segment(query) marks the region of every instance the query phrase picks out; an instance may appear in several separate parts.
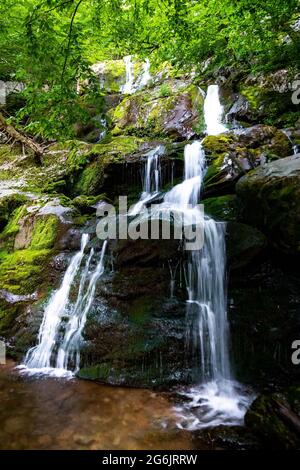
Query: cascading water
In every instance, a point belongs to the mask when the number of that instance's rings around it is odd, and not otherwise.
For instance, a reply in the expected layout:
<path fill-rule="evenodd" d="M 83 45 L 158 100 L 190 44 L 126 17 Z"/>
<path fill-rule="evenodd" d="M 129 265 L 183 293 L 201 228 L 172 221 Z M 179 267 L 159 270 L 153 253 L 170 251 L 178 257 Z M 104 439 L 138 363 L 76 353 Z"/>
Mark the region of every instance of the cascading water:
<path fill-rule="evenodd" d="M 106 118 L 105 117 L 101 117 L 103 118 L 100 118 L 99 123 L 101 127 L 101 132 L 100 130 L 98 138 L 97 143 L 99 143 L 106 137 L 107 131 L 107 127 L 108 127 Z"/>
<path fill-rule="evenodd" d="M 96 283 L 104 271 L 104 257 L 107 244 L 107 240 L 103 244 L 100 257 L 92 274 L 90 274 L 90 267 L 95 250 L 91 249 L 83 269 L 80 268 L 85 255 L 85 249 L 89 239 L 88 234 L 83 234 L 82 237 L 80 251 L 73 256 L 63 279 L 60 287 L 52 296 L 46 307 L 43 318 L 38 337 L 38 344 L 27 352 L 24 365 L 27 371 L 33 373 L 48 373 L 58 376 L 64 376 L 71 375 L 79 369 L 80 363 L 80 348 L 82 340 L 82 333 L 86 320 L 89 311 L 94 298 Z M 80 273 L 80 279 L 76 302 L 73 305 L 70 300 L 70 291 L 73 284 L 78 273 Z"/>
<path fill-rule="evenodd" d="M 210 85 L 207 90 L 207 92 L 204 104 L 204 112 L 206 127 L 206 131 L 208 135 L 216 135 L 229 131 L 222 123 L 222 119 L 224 111 L 223 107 L 220 102 L 219 95 L 219 89 L 218 85 Z"/>
<path fill-rule="evenodd" d="M 193 429 L 222 424 L 240 424 L 251 399 L 238 392 L 239 385 L 232 381 L 230 368 L 228 338 L 227 304 L 225 276 L 226 261 L 225 250 L 225 224 L 205 216 L 204 223 L 204 245 L 202 249 L 198 249 L 187 252 L 186 273 L 186 281 L 188 297 L 187 304 L 187 348 L 189 355 L 193 360 L 193 380 L 200 384 L 184 394 L 189 400 L 184 406 L 176 408 L 180 418 L 179 426 L 184 426 Z M 205 172 L 205 153 L 201 143 L 196 141 L 191 144 L 186 145 L 184 153 L 184 181 L 170 190 L 165 196 L 163 206 L 167 206 L 186 214 L 188 209 L 195 215 Z M 204 111 L 207 133 L 216 135 L 227 130 L 225 126 L 221 123 L 222 107 L 219 100 L 218 87 L 214 85 L 209 87 L 204 106 Z M 197 409 L 196 415 L 192 410 Z"/>
<path fill-rule="evenodd" d="M 146 59 L 144 64 L 143 65 L 143 71 L 139 85 L 139 89 L 144 87 L 148 85 L 148 84 L 151 80 L 150 67 L 150 63 L 149 59 Z"/>
<path fill-rule="evenodd" d="M 160 145 L 146 154 L 146 160 L 144 169 L 143 180 L 143 191 L 139 200 L 130 211 L 128 215 L 135 215 L 140 213 L 145 206 L 145 204 L 155 197 L 159 193 L 161 184 L 161 172 L 160 157 L 165 153 L 165 147 Z"/>
<path fill-rule="evenodd" d="M 284 134 L 286 135 L 290 142 L 292 146 L 294 156 L 298 154 L 300 150 L 300 146 L 296 144 L 294 140 L 292 138 L 291 133 L 289 129 L 283 129 Z"/>
<path fill-rule="evenodd" d="M 124 57 L 125 66 L 126 70 L 126 80 L 125 84 L 121 87 L 121 93 L 126 94 L 131 94 L 135 91 L 134 86 L 134 65 L 132 61 L 132 57 L 133 56 L 129 55 Z"/>
<path fill-rule="evenodd" d="M 150 67 L 150 63 L 149 59 L 146 59 L 142 67 L 142 73 L 139 78 L 135 82 L 134 69 L 134 65 L 131 54 L 128 56 L 124 57 L 125 66 L 126 70 L 126 79 L 125 83 L 120 90 L 122 94 L 132 94 L 148 85 L 151 80 Z"/>

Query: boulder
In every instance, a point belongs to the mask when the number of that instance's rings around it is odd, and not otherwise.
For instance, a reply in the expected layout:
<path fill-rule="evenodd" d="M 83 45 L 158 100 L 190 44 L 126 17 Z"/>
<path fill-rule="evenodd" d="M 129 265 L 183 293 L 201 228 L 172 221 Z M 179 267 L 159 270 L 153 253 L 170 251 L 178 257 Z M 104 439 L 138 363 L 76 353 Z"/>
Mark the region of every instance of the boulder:
<path fill-rule="evenodd" d="M 243 221 L 260 229 L 267 235 L 274 247 L 283 252 L 291 255 L 300 254 L 300 154 L 275 161 L 264 165 L 240 179 L 236 187 L 237 194 L 242 207 L 241 217 Z"/>
<path fill-rule="evenodd" d="M 225 195 L 216 197 L 209 198 L 202 201 L 204 205 L 205 213 L 217 220 L 227 222 L 226 237 L 226 246 L 229 269 L 236 269 L 247 266 L 249 264 L 267 247 L 267 240 L 264 234 L 257 229 L 248 225 L 237 222 L 238 216 L 238 212 L 237 195 Z"/>
<path fill-rule="evenodd" d="M 257 125 L 250 128 L 215 136 L 207 136 L 203 141 L 203 145 L 206 152 L 208 163 L 208 168 L 205 176 L 204 183 L 205 195 L 208 196 L 223 193 L 233 192 L 235 184 L 240 177 L 244 175 L 249 171 L 264 163 L 285 157 L 291 154 L 292 146 L 290 141 L 285 133 L 271 126 Z"/>
<path fill-rule="evenodd" d="M 257 229 L 248 225 L 235 222 L 229 222 L 227 226 L 227 241 L 226 245 L 229 268 L 234 269 L 244 267 L 252 262 L 267 246 L 267 240 L 264 234 Z"/>
<path fill-rule="evenodd" d="M 261 395 L 255 400 L 245 416 L 245 424 L 256 434 L 260 436 L 264 441 L 266 446 L 269 448 L 285 450 L 300 450 L 300 389 L 295 387 L 287 390 L 281 393 L 277 393 L 270 395 Z"/>
<path fill-rule="evenodd" d="M 245 123 L 253 123 L 257 122 L 270 123 L 284 127 L 290 118 L 289 113 L 297 113 L 297 106 L 293 104 L 291 97 L 292 91 L 292 84 L 295 79 L 295 75 L 288 70 L 278 70 L 267 74 L 250 75 L 238 84 L 238 92 L 236 100 L 228 111 L 227 118 L 229 122 L 239 121 Z"/>
<path fill-rule="evenodd" d="M 206 214 L 216 219 L 227 221 L 236 221 L 237 217 L 237 197 L 233 193 L 228 195 L 220 196 L 208 198 L 201 201 L 204 205 L 204 209 Z"/>
<path fill-rule="evenodd" d="M 126 97 L 110 114 L 114 127 L 112 132 L 116 135 L 121 133 L 141 135 L 162 136 L 169 136 L 175 139 L 181 140 L 190 138 L 204 130 L 203 119 L 203 95 L 196 86 L 180 80 L 169 80 L 160 86 Z"/>

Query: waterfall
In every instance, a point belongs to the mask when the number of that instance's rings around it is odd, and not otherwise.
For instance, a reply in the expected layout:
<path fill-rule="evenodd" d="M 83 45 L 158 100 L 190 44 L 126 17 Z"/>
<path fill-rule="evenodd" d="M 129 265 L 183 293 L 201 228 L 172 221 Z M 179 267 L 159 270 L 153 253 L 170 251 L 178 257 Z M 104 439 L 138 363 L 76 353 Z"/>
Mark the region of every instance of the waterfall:
<path fill-rule="evenodd" d="M 187 292 L 187 305 L 186 312 L 187 324 L 186 345 L 188 356 L 193 360 L 193 379 L 198 385 L 184 393 L 189 400 L 182 407 L 178 406 L 177 411 L 181 421 L 178 425 L 193 429 L 222 424 L 240 424 L 251 399 L 240 392 L 240 386 L 232 380 L 229 356 L 226 283 L 226 257 L 225 236 L 226 224 L 205 216 L 204 223 L 204 245 L 202 249 L 188 251 L 185 272 Z M 175 186 L 165 195 L 163 206 L 168 206 L 185 214 L 189 211 L 195 216 L 198 210 L 197 205 L 199 201 L 206 167 L 205 153 L 201 142 L 196 141 L 191 144 L 187 144 L 184 151 L 184 178 L 182 183 Z M 204 114 L 207 133 L 216 135 L 227 130 L 221 121 L 223 110 L 219 100 L 218 85 L 211 85 L 208 90 L 204 106 Z M 197 415 L 193 412 L 197 409 Z"/>
<path fill-rule="evenodd" d="M 99 143 L 106 137 L 107 133 L 107 127 L 108 127 L 106 118 L 105 117 L 101 117 L 99 120 L 99 124 L 100 124 L 102 130 L 99 133 L 98 139 L 96 143 Z"/>
<path fill-rule="evenodd" d="M 222 119 L 224 111 L 223 107 L 220 102 L 219 95 L 219 89 L 218 85 L 210 85 L 207 90 L 207 93 L 204 104 L 204 117 L 206 125 L 206 133 L 209 135 L 217 135 L 222 133 L 227 132 L 228 129 L 222 124 Z"/>
<path fill-rule="evenodd" d="M 197 204 L 201 189 L 205 164 L 205 153 L 200 142 L 196 141 L 191 144 L 186 144 L 184 151 L 184 181 L 171 189 L 165 196 L 164 201 L 172 206 L 178 206 L 183 209 L 185 207 L 190 203 L 193 207 Z"/>
<path fill-rule="evenodd" d="M 142 73 L 139 78 L 135 82 L 134 69 L 134 65 L 131 54 L 124 57 L 125 66 L 126 70 L 126 81 L 124 85 L 120 89 L 121 94 L 131 94 L 142 89 L 149 84 L 151 80 L 150 69 L 150 63 L 149 59 L 146 59 L 142 67 Z"/>
<path fill-rule="evenodd" d="M 81 248 L 72 258 L 62 281 L 60 288 L 53 293 L 45 309 L 43 318 L 38 337 L 38 344 L 27 352 L 25 363 L 26 370 L 33 373 L 40 372 L 51 373 L 54 375 L 71 375 L 79 369 L 80 363 L 80 347 L 82 339 L 82 333 L 86 319 L 94 298 L 96 283 L 104 271 L 104 257 L 107 244 L 107 240 L 103 244 L 100 257 L 92 274 L 90 274 L 90 266 L 95 251 L 91 249 L 86 261 L 83 269 L 80 268 L 85 255 L 85 249 L 89 239 L 88 234 L 83 234 L 81 241 Z M 76 277 L 80 272 L 80 280 L 75 304 L 72 304 L 70 297 L 70 291 Z"/>
<path fill-rule="evenodd" d="M 145 206 L 146 203 L 148 202 L 159 193 L 161 185 L 161 170 L 160 159 L 165 151 L 165 146 L 160 145 L 153 149 L 149 151 L 146 155 L 146 160 L 144 169 L 143 174 L 143 191 L 139 200 L 130 210 L 129 215 L 136 215 L 140 213 Z"/>
<path fill-rule="evenodd" d="M 120 90 L 122 94 L 131 94 L 135 91 L 134 86 L 134 65 L 132 61 L 132 57 L 133 56 L 129 55 L 124 57 L 124 61 L 126 70 L 126 80 L 125 84 L 121 87 L 121 90 Z"/>
<path fill-rule="evenodd" d="M 298 154 L 300 150 L 300 146 L 296 144 L 294 140 L 292 138 L 291 133 L 289 129 L 283 129 L 282 132 L 286 135 L 290 142 L 292 146 L 294 156 Z"/>
<path fill-rule="evenodd" d="M 149 59 L 146 59 L 143 65 L 143 72 L 140 81 L 139 85 L 139 89 L 144 87 L 148 85 L 148 84 L 151 80 L 150 69 L 150 63 Z"/>

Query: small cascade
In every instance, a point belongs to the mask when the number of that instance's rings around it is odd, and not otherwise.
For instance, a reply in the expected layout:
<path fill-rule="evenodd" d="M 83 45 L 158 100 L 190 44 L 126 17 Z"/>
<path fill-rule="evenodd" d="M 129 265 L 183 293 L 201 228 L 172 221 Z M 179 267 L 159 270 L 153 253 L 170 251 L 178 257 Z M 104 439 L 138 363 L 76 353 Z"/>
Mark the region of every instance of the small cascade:
<path fill-rule="evenodd" d="M 131 94 L 135 91 L 134 84 L 134 66 L 131 55 L 129 55 L 124 57 L 124 61 L 126 70 L 126 80 L 125 84 L 121 87 L 121 90 L 120 90 L 122 94 Z"/>
<path fill-rule="evenodd" d="M 296 144 L 294 140 L 292 139 L 291 132 L 287 129 L 282 129 L 283 133 L 286 135 L 290 142 L 292 146 L 294 156 L 295 155 L 297 155 L 300 151 L 300 146 Z"/>
<path fill-rule="evenodd" d="M 146 59 L 143 65 L 143 72 L 139 83 L 138 88 L 139 89 L 146 87 L 148 85 L 152 78 L 150 72 L 150 64 L 151 66 L 149 59 Z"/>
<path fill-rule="evenodd" d="M 33 373 L 48 373 L 59 376 L 71 375 L 79 369 L 80 363 L 80 348 L 82 340 L 82 333 L 86 319 L 94 298 L 96 283 L 104 271 L 104 257 L 107 244 L 107 240 L 103 244 L 100 257 L 93 272 L 89 273 L 92 260 L 95 250 L 91 249 L 86 261 L 83 270 L 81 267 L 85 255 L 85 251 L 89 238 L 88 234 L 83 234 L 82 237 L 80 251 L 73 256 L 66 272 L 63 278 L 60 288 L 53 293 L 45 309 L 43 318 L 38 337 L 38 344 L 27 352 L 24 365 L 27 371 Z M 70 291 L 76 277 L 80 272 L 80 280 L 75 305 L 70 301 Z"/>
<path fill-rule="evenodd" d="M 75 371 L 79 370 L 80 366 L 80 345 L 82 341 L 82 332 L 86 322 L 87 316 L 93 302 L 96 286 L 98 280 L 104 272 L 104 257 L 107 245 L 107 240 L 105 240 L 102 247 L 100 258 L 93 273 L 88 281 L 89 268 L 94 252 L 92 248 L 91 250 L 84 269 L 81 276 L 79 288 L 76 302 L 69 317 L 69 319 L 65 328 L 64 336 L 57 353 L 57 357 L 56 368 L 61 369 L 68 369 L 69 366 L 75 365 Z"/>
<path fill-rule="evenodd" d="M 224 112 L 223 106 L 221 105 L 219 97 L 219 85 L 210 85 L 207 90 L 207 93 L 204 104 L 204 117 L 206 125 L 206 133 L 209 135 L 217 135 L 228 131 L 228 129 L 222 124 L 222 120 Z"/>
<path fill-rule="evenodd" d="M 101 117 L 103 118 L 100 118 L 99 123 L 101 127 L 102 130 L 100 131 L 99 136 L 97 142 L 98 143 L 99 143 L 106 137 L 107 131 L 107 121 L 105 117 Z"/>
<path fill-rule="evenodd" d="M 131 94 L 142 89 L 147 86 L 152 79 L 150 72 L 150 67 L 151 65 L 149 59 L 146 59 L 142 67 L 142 73 L 139 78 L 135 81 L 134 68 L 134 63 L 131 55 L 124 57 L 124 59 L 126 70 L 126 81 L 124 85 L 120 89 L 121 94 Z"/>
<path fill-rule="evenodd" d="M 165 150 L 164 146 L 159 145 L 154 149 L 150 151 L 146 154 L 146 160 L 143 175 L 143 191 L 139 200 L 130 211 L 128 215 L 135 215 L 140 213 L 145 206 L 145 204 L 155 197 L 159 193 L 161 186 L 161 172 L 160 157 L 164 154 Z"/>
<path fill-rule="evenodd" d="M 171 189 L 165 196 L 164 201 L 172 206 L 178 206 L 182 208 L 190 204 L 194 206 L 197 204 L 200 194 L 203 177 L 203 173 L 205 168 L 205 153 L 200 142 L 196 141 L 191 144 L 186 144 L 184 151 L 184 181 Z"/>

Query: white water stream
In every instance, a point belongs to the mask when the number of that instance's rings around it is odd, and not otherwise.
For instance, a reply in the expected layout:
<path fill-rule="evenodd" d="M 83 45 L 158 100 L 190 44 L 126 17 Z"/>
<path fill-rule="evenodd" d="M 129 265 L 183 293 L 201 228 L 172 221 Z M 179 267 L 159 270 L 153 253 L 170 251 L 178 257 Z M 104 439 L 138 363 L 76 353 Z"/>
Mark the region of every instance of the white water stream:
<path fill-rule="evenodd" d="M 89 239 L 88 234 L 82 234 L 81 248 L 72 258 L 62 281 L 60 288 L 53 293 L 45 309 L 38 337 L 38 344 L 27 352 L 24 364 L 26 371 L 30 373 L 44 373 L 57 376 L 66 376 L 71 375 L 79 369 L 80 363 L 80 347 L 82 343 L 82 333 L 88 313 L 93 301 L 97 282 L 104 271 L 104 257 L 107 241 L 103 243 L 102 250 L 94 271 L 90 272 L 90 267 L 95 251 L 91 249 L 82 269 L 82 263 L 85 257 L 85 249 Z M 70 292 L 78 274 L 80 278 L 75 305 L 70 299 Z"/>

